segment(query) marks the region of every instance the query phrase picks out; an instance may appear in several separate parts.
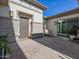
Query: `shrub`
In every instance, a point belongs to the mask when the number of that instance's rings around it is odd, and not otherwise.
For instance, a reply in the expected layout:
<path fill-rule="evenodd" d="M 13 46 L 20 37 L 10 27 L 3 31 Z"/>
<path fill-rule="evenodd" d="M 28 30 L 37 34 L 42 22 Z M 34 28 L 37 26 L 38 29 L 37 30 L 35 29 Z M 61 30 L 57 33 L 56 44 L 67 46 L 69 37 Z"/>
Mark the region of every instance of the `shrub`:
<path fill-rule="evenodd" d="M 4 36 L 0 36 L 0 47 L 3 48 L 4 48 L 4 54 L 5 56 L 8 52 L 9 53 L 8 43 L 7 39 L 7 35 L 2 35 Z"/>

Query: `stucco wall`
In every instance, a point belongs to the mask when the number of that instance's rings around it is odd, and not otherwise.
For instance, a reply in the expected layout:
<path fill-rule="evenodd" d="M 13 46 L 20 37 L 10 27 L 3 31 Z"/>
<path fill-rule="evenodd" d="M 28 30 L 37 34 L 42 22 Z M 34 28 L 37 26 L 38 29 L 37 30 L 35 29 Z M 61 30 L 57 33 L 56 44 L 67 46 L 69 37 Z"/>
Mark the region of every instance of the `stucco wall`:
<path fill-rule="evenodd" d="M 48 31 L 51 36 L 57 36 L 57 25 L 54 23 L 58 21 L 55 19 L 52 20 L 52 19 L 48 20 L 47 21 L 47 25 Z"/>
<path fill-rule="evenodd" d="M 32 34 L 35 34 L 35 33 L 43 33 L 43 10 L 33 5 L 26 2 L 25 3 L 20 1 L 20 0 L 11 0 L 9 1 L 9 6 L 5 6 L 5 7 L 3 7 L 2 9 L 0 9 L 0 16 L 2 16 L 2 17 L 11 17 L 9 15 L 11 10 L 12 11 L 12 15 L 13 17 L 12 16 L 13 28 L 14 28 L 14 31 L 16 36 L 19 36 L 20 35 L 20 17 L 19 17 L 19 13 L 18 12 L 22 12 L 31 15 L 32 17 L 29 20 L 30 23 L 29 23 L 29 29 L 30 29 L 29 31 L 29 34 L 30 34 L 31 30 L 32 29 Z M 36 24 L 36 25 L 35 24 L 32 24 L 32 28 L 31 28 L 31 22 L 33 22 L 33 23 L 41 23 L 39 25 Z M 39 29 L 37 29 L 36 27 L 39 27 Z M 37 26 L 35 27 L 35 26 Z M 30 36 L 30 35 L 29 35 Z"/>
<path fill-rule="evenodd" d="M 62 17 L 52 19 L 48 19 L 47 21 L 47 25 L 50 35 L 55 36 L 57 36 L 57 23 L 56 25 L 57 20 L 62 20 L 72 18 L 79 17 L 79 13 L 75 14 Z"/>
<path fill-rule="evenodd" d="M 33 31 L 34 35 L 36 33 L 42 33 L 43 29 L 41 28 L 43 28 L 43 24 L 41 23 L 37 23 L 33 22 Z"/>
<path fill-rule="evenodd" d="M 21 6 L 13 3 L 9 3 L 10 7 L 10 10 L 14 12 L 14 17 L 12 18 L 17 19 L 19 19 L 18 15 L 18 11 L 23 12 L 29 14 L 33 16 L 33 22 L 38 22 L 42 23 L 43 22 L 42 18 L 43 14 L 42 16 L 43 12 L 39 11 L 38 11 L 38 7 L 36 11 L 33 9 L 32 11 L 29 5 L 29 9 L 26 7 Z M 37 10 L 38 12 L 36 12 Z"/>
<path fill-rule="evenodd" d="M 18 37 L 15 35 L 14 29 L 15 31 L 14 27 L 13 23 L 14 23 L 11 18 L 5 17 L 0 17 L 0 35 L 7 35 L 8 37 L 8 42 L 12 42 L 17 40 L 14 40 Z M 14 24 L 17 25 L 17 24 L 18 23 Z M 16 32 L 18 32 L 17 30 Z"/>
<path fill-rule="evenodd" d="M 0 8 L 0 16 L 4 17 L 2 16 L 6 17 L 9 17 L 9 10 L 10 10 L 8 6 L 3 6 L 1 7 Z"/>
<path fill-rule="evenodd" d="M 39 12 L 36 12 L 27 8 L 24 8 L 24 7 L 19 6 L 13 3 L 10 3 L 10 10 L 13 11 L 13 14 L 14 14 L 13 19 L 18 19 L 19 20 L 19 16 L 18 16 L 18 13 L 19 11 L 28 14 L 32 15 L 32 18 L 30 19 L 32 23 L 33 22 L 32 24 L 32 28 L 31 29 L 32 29 L 32 34 L 39 33 L 40 32 L 40 33 L 43 33 L 43 26 L 42 23 L 43 23 L 43 19 L 42 18 L 43 18 L 43 12 L 40 13 Z M 35 25 L 33 24 L 35 21 L 36 23 L 41 23 L 40 26 L 38 26 L 40 29 L 35 28 L 35 26 L 37 26 L 37 25 Z M 31 30 L 29 30 L 29 34 L 31 32 Z M 31 27 L 30 25 L 29 27 Z M 19 28 L 19 27 L 16 27 Z M 40 29 L 42 29 L 40 30 Z M 18 30 L 19 31 L 19 30 Z"/>

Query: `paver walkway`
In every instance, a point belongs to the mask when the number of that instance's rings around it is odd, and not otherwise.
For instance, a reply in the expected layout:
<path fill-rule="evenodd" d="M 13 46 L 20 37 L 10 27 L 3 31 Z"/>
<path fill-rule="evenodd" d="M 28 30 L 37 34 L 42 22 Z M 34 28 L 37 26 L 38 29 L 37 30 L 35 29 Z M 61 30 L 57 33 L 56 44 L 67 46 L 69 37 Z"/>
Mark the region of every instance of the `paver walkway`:
<path fill-rule="evenodd" d="M 79 59 L 79 44 L 66 40 L 63 40 L 52 37 L 41 37 L 43 38 L 33 39 L 31 41 L 31 39 L 19 41 L 16 42 L 18 43 L 14 43 L 10 44 L 10 46 L 13 52 L 10 53 L 12 54 L 10 59 Z"/>

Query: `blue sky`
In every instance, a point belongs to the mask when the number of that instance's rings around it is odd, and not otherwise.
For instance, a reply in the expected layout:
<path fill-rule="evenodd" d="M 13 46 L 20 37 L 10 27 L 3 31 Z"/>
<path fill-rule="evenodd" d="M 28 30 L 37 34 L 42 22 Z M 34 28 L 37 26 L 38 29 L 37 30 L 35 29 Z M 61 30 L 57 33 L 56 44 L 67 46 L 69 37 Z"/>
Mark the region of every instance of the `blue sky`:
<path fill-rule="evenodd" d="M 47 6 L 48 8 L 48 9 L 44 11 L 44 15 L 46 16 L 50 16 L 54 15 L 67 11 L 77 8 L 78 6 L 77 0 L 36 0 L 39 2 Z"/>

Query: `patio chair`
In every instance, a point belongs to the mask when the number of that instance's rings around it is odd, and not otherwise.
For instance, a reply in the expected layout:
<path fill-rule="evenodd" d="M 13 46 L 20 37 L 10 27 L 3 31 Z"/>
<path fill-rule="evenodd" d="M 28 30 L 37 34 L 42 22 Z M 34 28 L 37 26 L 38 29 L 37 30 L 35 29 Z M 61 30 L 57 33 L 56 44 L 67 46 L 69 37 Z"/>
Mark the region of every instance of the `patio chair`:
<path fill-rule="evenodd" d="M 79 40 L 79 29 L 77 35 L 74 39 L 75 40 Z"/>
<path fill-rule="evenodd" d="M 69 40 L 73 40 L 76 36 L 74 35 L 69 35 Z"/>

